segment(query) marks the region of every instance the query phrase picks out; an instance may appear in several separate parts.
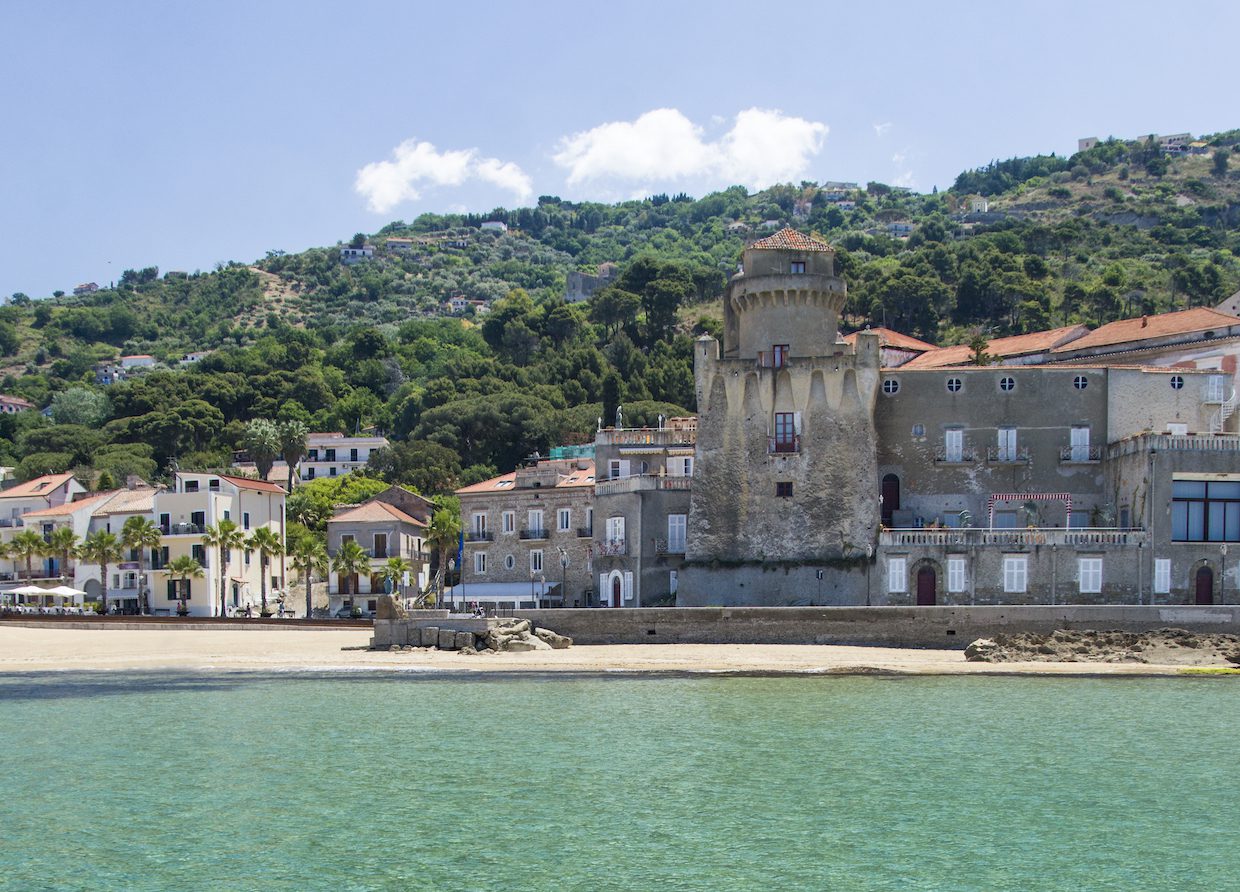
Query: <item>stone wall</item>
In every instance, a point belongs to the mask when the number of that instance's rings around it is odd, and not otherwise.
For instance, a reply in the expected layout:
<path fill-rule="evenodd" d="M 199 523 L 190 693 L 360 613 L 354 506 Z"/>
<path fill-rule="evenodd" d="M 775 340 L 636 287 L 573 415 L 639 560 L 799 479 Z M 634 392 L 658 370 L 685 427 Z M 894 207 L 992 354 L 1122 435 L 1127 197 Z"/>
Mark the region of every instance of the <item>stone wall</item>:
<path fill-rule="evenodd" d="M 572 638 L 576 644 L 706 643 L 815 644 L 854 644 L 909 647 L 962 648 L 976 638 L 1021 632 L 1049 633 L 1057 629 L 1144 631 L 1173 626 L 1203 633 L 1240 632 L 1239 606 L 1073 606 L 945 607 L 665 608 L 518 611 L 518 616 Z"/>

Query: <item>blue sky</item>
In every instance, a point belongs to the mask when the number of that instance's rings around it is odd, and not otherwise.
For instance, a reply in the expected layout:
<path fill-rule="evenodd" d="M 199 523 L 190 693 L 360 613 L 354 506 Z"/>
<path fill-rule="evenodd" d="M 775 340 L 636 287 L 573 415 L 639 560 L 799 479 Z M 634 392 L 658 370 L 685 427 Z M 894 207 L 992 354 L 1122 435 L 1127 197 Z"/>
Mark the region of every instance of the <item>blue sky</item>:
<path fill-rule="evenodd" d="M 20 291 L 39 297 L 90 279 L 105 284 L 130 267 L 190 270 L 333 242 L 422 212 L 519 206 L 543 194 L 610 200 L 662 191 L 707 192 L 739 181 L 754 188 L 778 180 L 878 180 L 925 190 L 948 187 L 959 170 L 1014 155 L 1074 151 L 1077 137 L 1187 131 L 1201 133 L 1240 127 L 1233 40 L 1240 29 L 1240 3 L 1087 3 L 730 3 L 251 3 L 9 3 L 0 37 L 0 81 L 7 86 L 0 156 L 0 295 Z"/>

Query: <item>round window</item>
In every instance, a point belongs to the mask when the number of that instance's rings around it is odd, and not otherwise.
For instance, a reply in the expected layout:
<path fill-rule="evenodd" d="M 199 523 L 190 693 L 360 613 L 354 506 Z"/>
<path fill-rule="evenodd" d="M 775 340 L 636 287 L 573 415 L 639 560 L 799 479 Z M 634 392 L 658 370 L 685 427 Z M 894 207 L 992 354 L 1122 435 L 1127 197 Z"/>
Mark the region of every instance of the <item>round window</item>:
<path fill-rule="evenodd" d="M 890 395 L 895 394 L 899 391 L 900 386 L 898 381 L 894 379 L 885 379 L 882 385 L 883 392 Z"/>
<path fill-rule="evenodd" d="M 1005 392 L 1009 392 L 1015 389 L 1016 383 L 1014 378 L 1005 376 L 999 382 L 1000 389 Z"/>
<path fill-rule="evenodd" d="M 505 569 L 510 570 L 514 569 L 515 563 L 515 559 L 513 555 L 510 554 L 505 557 L 504 561 Z"/>
<path fill-rule="evenodd" d="M 1170 379 L 1170 385 L 1172 389 L 1182 389 L 1184 385 L 1184 380 L 1182 376 L 1178 375 L 1173 375 Z"/>
<path fill-rule="evenodd" d="M 946 387 L 949 392 L 956 393 L 962 389 L 962 382 L 960 378 L 951 377 L 946 380 Z"/>
<path fill-rule="evenodd" d="M 1073 386 L 1079 390 L 1084 390 L 1088 385 L 1088 379 L 1082 375 L 1078 375 L 1074 377 Z"/>

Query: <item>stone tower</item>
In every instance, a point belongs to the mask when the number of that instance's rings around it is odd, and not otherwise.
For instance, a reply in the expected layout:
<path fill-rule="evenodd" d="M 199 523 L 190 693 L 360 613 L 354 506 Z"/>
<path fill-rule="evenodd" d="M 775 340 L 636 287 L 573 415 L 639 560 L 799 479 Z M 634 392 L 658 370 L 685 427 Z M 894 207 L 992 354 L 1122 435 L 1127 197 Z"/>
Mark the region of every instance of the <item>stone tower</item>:
<path fill-rule="evenodd" d="M 724 294 L 724 343 L 705 336 L 695 343 L 695 375 L 699 416 L 697 448 L 680 603 L 684 605 L 854 603 L 857 577 L 874 552 L 879 520 L 874 414 L 880 362 L 879 337 L 866 331 L 857 337 L 855 349 L 838 340 L 838 318 L 846 298 L 846 284 L 834 271 L 834 251 L 826 244 L 789 228 L 750 245 L 743 253 L 742 270 L 731 279 Z"/>

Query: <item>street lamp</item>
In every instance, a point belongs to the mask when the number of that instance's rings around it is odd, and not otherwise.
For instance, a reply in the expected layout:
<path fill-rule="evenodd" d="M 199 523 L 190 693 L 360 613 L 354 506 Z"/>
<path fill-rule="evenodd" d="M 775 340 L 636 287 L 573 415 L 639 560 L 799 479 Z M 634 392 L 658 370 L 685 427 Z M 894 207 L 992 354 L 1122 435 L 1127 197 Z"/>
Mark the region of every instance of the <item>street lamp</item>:
<path fill-rule="evenodd" d="M 455 558 L 450 558 L 448 563 L 449 578 L 454 571 L 455 573 L 456 566 L 456 562 Z M 451 593 L 449 596 L 449 603 L 451 603 Z M 449 587 L 449 592 L 451 592 L 451 587 Z"/>
<path fill-rule="evenodd" d="M 561 606 L 566 606 L 566 572 L 569 565 L 569 558 L 565 549 L 559 546 L 560 558 L 560 564 L 562 571 L 561 596 Z"/>

